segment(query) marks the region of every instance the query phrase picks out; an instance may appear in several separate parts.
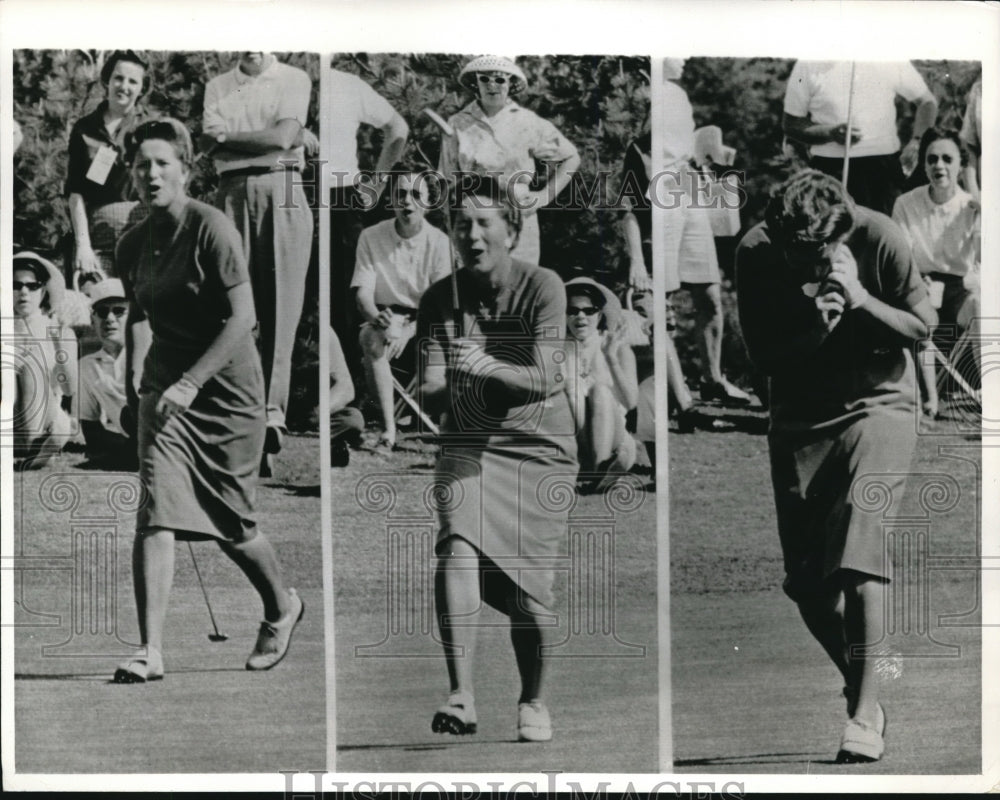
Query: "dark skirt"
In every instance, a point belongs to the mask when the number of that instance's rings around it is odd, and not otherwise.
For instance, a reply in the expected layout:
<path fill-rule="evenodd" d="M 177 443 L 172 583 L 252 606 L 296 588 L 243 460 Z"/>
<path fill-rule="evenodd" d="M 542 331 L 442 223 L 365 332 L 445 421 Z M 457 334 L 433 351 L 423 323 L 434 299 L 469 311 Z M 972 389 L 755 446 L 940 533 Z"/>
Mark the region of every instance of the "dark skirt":
<path fill-rule="evenodd" d="M 147 390 L 140 397 L 138 435 L 140 476 L 149 494 L 136 519 L 139 533 L 155 527 L 174 530 L 180 539 L 217 539 L 235 542 L 247 541 L 256 535 L 254 512 L 258 472 L 265 434 L 264 381 L 259 357 L 252 343 L 201 388 L 191 408 L 160 426 L 154 412 L 161 393 Z"/>
<path fill-rule="evenodd" d="M 786 573 L 785 589 L 794 600 L 840 569 L 848 569 L 889 580 L 892 567 L 886 556 L 884 536 L 886 518 L 899 503 L 916 445 L 916 423 L 912 407 L 878 407 L 828 427 L 797 432 L 773 431 L 769 437 L 771 468 L 780 537 Z"/>
<path fill-rule="evenodd" d="M 556 565 L 566 542 L 568 515 L 575 499 L 575 485 L 578 468 L 575 454 L 558 445 L 527 437 L 518 443 L 517 437 L 497 437 L 480 447 L 466 445 L 444 446 L 436 466 L 436 499 L 440 523 L 438 547 L 452 536 L 459 536 L 470 543 L 523 591 L 549 609 L 554 603 L 552 590 Z M 491 602 L 502 612 L 507 613 L 507 609 Z"/>

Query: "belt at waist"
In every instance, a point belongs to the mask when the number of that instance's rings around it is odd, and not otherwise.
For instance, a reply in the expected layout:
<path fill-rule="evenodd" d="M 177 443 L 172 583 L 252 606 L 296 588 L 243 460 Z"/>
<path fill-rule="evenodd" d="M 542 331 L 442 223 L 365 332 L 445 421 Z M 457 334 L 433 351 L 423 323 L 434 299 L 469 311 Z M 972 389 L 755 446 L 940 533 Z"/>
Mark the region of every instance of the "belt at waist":
<path fill-rule="evenodd" d="M 252 176 L 268 174 L 274 172 L 282 172 L 289 171 L 300 172 L 297 166 L 288 167 L 281 165 L 277 165 L 272 167 L 258 166 L 252 166 L 223 171 L 220 173 L 220 177 L 229 177 Z"/>
<path fill-rule="evenodd" d="M 964 275 L 960 275 L 952 273 L 932 272 L 927 274 L 927 277 L 933 280 L 938 281 L 947 285 L 964 285 Z"/>
<path fill-rule="evenodd" d="M 377 309 L 381 311 L 387 308 L 393 312 L 393 313 L 405 316 L 411 319 L 415 319 L 417 315 L 417 309 L 412 307 L 405 306 L 397 304 L 388 305 L 380 304 L 376 304 Z"/>

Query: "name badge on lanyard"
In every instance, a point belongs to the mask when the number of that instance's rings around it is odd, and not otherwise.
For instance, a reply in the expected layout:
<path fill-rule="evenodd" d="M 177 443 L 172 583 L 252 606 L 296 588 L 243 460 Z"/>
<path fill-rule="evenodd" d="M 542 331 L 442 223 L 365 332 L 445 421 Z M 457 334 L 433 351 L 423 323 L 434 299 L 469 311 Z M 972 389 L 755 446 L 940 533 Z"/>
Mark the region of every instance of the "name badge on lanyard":
<path fill-rule="evenodd" d="M 99 185 L 104 185 L 112 168 L 117 160 L 117 151 L 113 148 L 102 145 L 96 153 L 85 177 L 88 180 Z"/>

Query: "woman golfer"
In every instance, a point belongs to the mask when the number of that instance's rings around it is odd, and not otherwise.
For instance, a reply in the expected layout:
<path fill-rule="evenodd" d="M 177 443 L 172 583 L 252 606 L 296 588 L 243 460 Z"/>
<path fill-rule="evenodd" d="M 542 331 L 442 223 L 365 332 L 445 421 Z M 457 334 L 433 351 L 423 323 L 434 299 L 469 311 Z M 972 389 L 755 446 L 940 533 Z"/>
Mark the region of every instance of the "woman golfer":
<path fill-rule="evenodd" d="M 255 485 L 265 430 L 262 368 L 251 334 L 256 315 L 239 236 L 222 212 L 185 195 L 193 157 L 189 131 L 177 120 L 166 119 L 137 127 L 128 145 L 133 180 L 149 215 L 122 237 L 117 249 L 117 261 L 130 303 L 128 348 L 131 371 L 141 370 L 138 419 L 139 474 L 150 496 L 138 513 L 133 555 L 134 585 L 143 650 L 118 668 L 113 679 L 124 684 L 163 678 L 162 633 L 174 565 L 174 539 L 196 540 L 213 539 L 244 572 L 262 598 L 265 618 L 246 669 L 269 669 L 283 658 L 304 605 L 293 590 L 284 588 L 274 550 L 254 522 Z"/>
<path fill-rule="evenodd" d="M 875 657 L 866 650 L 882 638 L 884 594 L 891 576 L 884 552 L 881 515 L 856 506 L 855 481 L 874 474 L 898 498 L 916 443 L 916 394 L 912 346 L 926 336 L 935 319 L 923 281 L 911 262 L 908 244 L 902 234 L 885 216 L 854 205 L 839 181 L 812 169 L 793 176 L 773 195 L 764 220 L 744 237 L 737 250 L 738 307 L 750 359 L 770 377 L 771 419 L 769 446 L 779 532 L 786 574 L 783 590 L 796 602 L 805 623 L 842 675 L 849 719 L 842 735 L 838 762 L 874 761 L 882 757 L 885 713 L 879 702 Z"/>
<path fill-rule="evenodd" d="M 125 159 L 125 140 L 128 133 L 147 119 L 147 114 L 138 102 L 147 89 L 147 64 L 143 57 L 130 50 L 116 50 L 108 58 L 101 71 L 101 83 L 105 86 L 106 97 L 95 110 L 77 121 L 71 131 L 68 148 L 68 173 L 65 185 L 75 242 L 73 262 L 74 285 L 78 284 L 80 274 L 96 273 L 109 277 L 117 275 L 113 258 L 116 243 L 123 231 L 140 217 L 142 210 L 136 198 Z"/>
<path fill-rule="evenodd" d="M 441 452 L 436 468 L 439 523 L 435 585 L 438 624 L 445 651 L 451 694 L 433 718 L 433 731 L 454 734 L 474 733 L 477 725 L 473 688 L 473 662 L 482 600 L 510 617 L 511 637 L 521 681 L 517 728 L 520 741 L 547 741 L 553 736 L 549 713 L 542 700 L 545 643 L 551 636 L 553 560 L 566 536 L 567 515 L 538 490 L 540 482 L 553 474 L 573 486 L 577 472 L 575 433 L 563 378 L 566 299 L 563 284 L 555 273 L 513 258 L 522 216 L 498 182 L 486 178 L 472 196 L 461 197 L 454 236 L 464 267 L 456 274 L 457 298 L 449 278 L 433 284 L 422 298 L 418 318 L 418 338 L 424 360 L 423 397 L 446 411 Z M 453 317 L 453 303 L 457 301 L 459 319 Z"/>
<path fill-rule="evenodd" d="M 515 198 L 523 219 L 521 235 L 511 256 L 531 264 L 538 264 L 540 256 L 539 222 L 535 212 L 553 201 L 570 180 L 580 161 L 577 149 L 550 123 L 510 99 L 526 87 L 526 76 L 512 60 L 496 56 L 480 56 L 464 66 L 459 75 L 459 82 L 474 94 L 475 99 L 448 120 L 455 135 L 443 139 L 439 168 L 450 182 L 456 172 L 498 176 L 502 186 Z M 535 180 L 536 161 L 553 166 L 544 188 L 532 190 L 529 185 Z"/>

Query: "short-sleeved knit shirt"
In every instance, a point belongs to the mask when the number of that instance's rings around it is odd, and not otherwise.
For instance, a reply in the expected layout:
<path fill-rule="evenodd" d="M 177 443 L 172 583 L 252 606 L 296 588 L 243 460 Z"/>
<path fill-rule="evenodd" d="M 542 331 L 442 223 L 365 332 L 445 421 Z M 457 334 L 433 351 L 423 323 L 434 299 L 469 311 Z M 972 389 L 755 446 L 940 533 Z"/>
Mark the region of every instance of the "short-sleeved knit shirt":
<path fill-rule="evenodd" d="M 881 405 L 911 406 L 914 401 L 913 368 L 907 365 L 906 349 L 883 326 L 867 316 L 863 310 L 848 311 L 819 348 L 808 355 L 780 360 L 774 354 L 810 328 L 815 315 L 815 302 L 794 279 L 781 248 L 771 241 L 765 222 L 751 229 L 739 244 L 736 255 L 738 304 L 743 335 L 751 360 L 771 377 L 771 416 L 773 429 L 798 430 L 820 427 Z M 872 296 L 896 308 L 912 309 L 927 296 L 924 283 L 912 262 L 908 243 L 899 228 L 883 214 L 858 207 L 855 227 L 846 243 L 857 263 L 859 280 Z"/>
<path fill-rule="evenodd" d="M 109 431 L 124 435 L 120 422 L 121 413 L 127 402 L 125 388 L 126 373 L 125 352 L 124 348 L 116 358 L 103 349 L 79 359 L 79 372 L 78 415 L 80 420 L 98 422 Z"/>
<path fill-rule="evenodd" d="M 162 391 L 179 378 L 217 337 L 229 315 L 228 290 L 249 280 L 242 244 L 234 226 L 222 212 L 202 202 L 189 199 L 175 231 L 163 231 L 150 215 L 125 233 L 119 242 L 116 254 L 126 295 L 131 303 L 130 324 L 147 318 L 153 335 L 152 345 L 143 370 L 142 388 Z"/>
<path fill-rule="evenodd" d="M 863 138 L 851 147 L 850 156 L 858 157 L 893 154 L 901 149 L 897 126 L 895 99 L 898 94 L 911 103 L 930 93 L 926 84 L 911 62 L 796 61 L 787 83 L 784 104 L 785 114 L 809 119 L 816 124 L 833 125 L 845 124 L 847 120 L 853 62 L 854 68 L 854 87 L 851 108 L 852 124 L 862 132 Z M 810 146 L 812 156 L 843 158 L 846 149 L 840 143 L 829 142 Z"/>
<path fill-rule="evenodd" d="M 243 133 L 268 129 L 283 120 L 295 120 L 304 126 L 307 119 L 311 88 L 309 76 L 302 70 L 274 59 L 272 63 L 257 76 L 248 75 L 237 67 L 210 80 L 205 89 L 203 128 L 208 133 Z M 215 154 L 215 167 L 220 174 L 237 169 L 252 167 L 280 168 L 292 162 L 301 167 L 303 163 L 303 147 L 298 147 L 258 154 L 226 149 L 223 145 Z"/>
<path fill-rule="evenodd" d="M 911 244 L 914 264 L 921 274 L 940 273 L 965 276 L 979 259 L 977 234 L 980 224 L 980 215 L 974 206 L 972 196 L 960 188 L 950 200 L 940 205 L 931 200 L 929 186 L 921 186 L 899 197 L 894 206 L 892 218 L 902 229 Z"/>
<path fill-rule="evenodd" d="M 388 306 L 397 305 L 417 309 L 423 294 L 431 284 L 449 275 L 450 250 L 447 235 L 426 221 L 414 236 L 407 238 L 400 236 L 395 228 L 395 219 L 388 219 L 362 230 L 358 243 L 356 262 L 351 288 L 366 288 L 374 292 L 374 303 Z"/>
<path fill-rule="evenodd" d="M 325 111 L 323 122 L 324 136 L 330 147 L 328 170 L 333 188 L 352 186 L 359 172 L 357 149 L 357 134 L 361 124 L 382 128 L 389 124 L 397 114 L 392 106 L 359 76 L 331 68 L 327 81 L 322 107 Z"/>
<path fill-rule="evenodd" d="M 518 364 L 535 363 L 537 345 L 542 341 L 561 344 L 565 338 L 565 288 L 557 274 L 550 270 L 514 260 L 506 280 L 493 297 L 484 298 L 473 276 L 463 269 L 458 272 L 458 286 L 464 320 L 463 325 L 465 336 L 478 341 L 485 352 L 500 360 Z M 478 406 L 470 418 L 494 420 L 495 430 L 491 441 L 512 433 L 519 439 L 530 433 L 539 440 L 551 439 L 564 447 L 569 446 L 567 440 L 573 436 L 574 426 L 565 392 L 545 397 L 539 392 L 528 398 L 512 398 L 499 383 L 488 382 L 486 389 L 469 398 L 469 406 Z M 443 363 L 454 335 L 451 284 L 448 278 L 432 285 L 424 295 L 419 306 L 417 337 L 430 363 Z M 449 433 L 469 430 L 461 414 L 453 408 L 445 428 Z M 484 305 L 491 309 L 488 320 L 479 311 Z M 558 362 L 542 366 L 547 370 L 559 369 Z"/>

